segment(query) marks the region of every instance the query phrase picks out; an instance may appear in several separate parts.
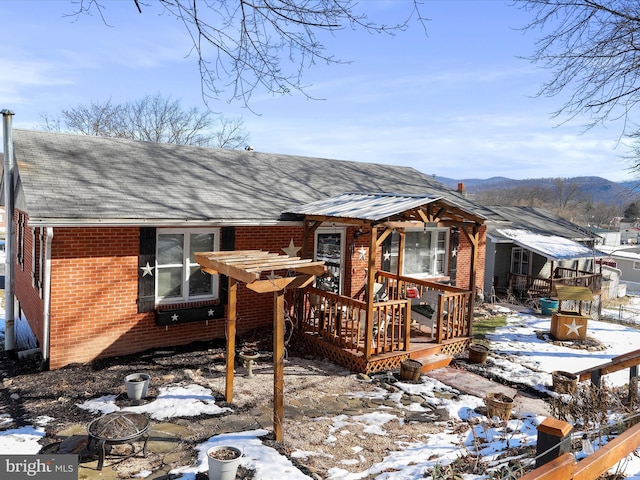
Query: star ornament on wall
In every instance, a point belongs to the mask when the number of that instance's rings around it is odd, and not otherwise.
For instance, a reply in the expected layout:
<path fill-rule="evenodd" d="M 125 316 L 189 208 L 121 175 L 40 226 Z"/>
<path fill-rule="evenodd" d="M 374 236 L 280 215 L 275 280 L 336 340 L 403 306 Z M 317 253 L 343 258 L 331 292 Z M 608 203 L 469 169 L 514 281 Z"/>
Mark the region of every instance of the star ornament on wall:
<path fill-rule="evenodd" d="M 297 252 L 302 248 L 300 247 L 296 247 L 292 238 L 289 245 L 287 248 L 282 248 L 283 251 L 290 257 L 295 257 L 297 256 Z"/>
<path fill-rule="evenodd" d="M 585 326 L 576 324 L 576 321 L 574 317 L 571 324 L 567 323 L 563 325 L 568 329 L 567 331 L 567 335 L 571 335 L 573 333 L 578 336 L 580 336 L 579 329 Z"/>
<path fill-rule="evenodd" d="M 147 275 L 153 276 L 153 269 L 156 267 L 151 267 L 149 263 L 148 261 L 145 266 L 139 268 L 141 269 L 143 273 L 142 274 L 143 277 Z"/>
<path fill-rule="evenodd" d="M 391 256 L 391 253 L 388 251 L 383 253 L 383 257 L 384 261 L 389 261 Z"/>
<path fill-rule="evenodd" d="M 363 247 L 361 247 L 358 251 L 359 256 L 358 259 L 360 260 L 364 260 L 366 257 L 367 250 Z"/>

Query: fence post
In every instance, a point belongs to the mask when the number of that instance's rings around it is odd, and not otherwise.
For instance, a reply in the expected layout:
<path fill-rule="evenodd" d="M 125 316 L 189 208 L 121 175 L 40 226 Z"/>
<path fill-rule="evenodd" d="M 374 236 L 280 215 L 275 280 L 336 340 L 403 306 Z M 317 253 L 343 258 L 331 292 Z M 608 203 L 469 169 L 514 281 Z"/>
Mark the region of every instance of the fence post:
<path fill-rule="evenodd" d="M 553 460 L 563 454 L 571 452 L 571 433 L 573 429 L 572 425 L 566 422 L 552 418 L 546 418 L 537 428 L 538 432 L 536 458 L 536 468 Z"/>

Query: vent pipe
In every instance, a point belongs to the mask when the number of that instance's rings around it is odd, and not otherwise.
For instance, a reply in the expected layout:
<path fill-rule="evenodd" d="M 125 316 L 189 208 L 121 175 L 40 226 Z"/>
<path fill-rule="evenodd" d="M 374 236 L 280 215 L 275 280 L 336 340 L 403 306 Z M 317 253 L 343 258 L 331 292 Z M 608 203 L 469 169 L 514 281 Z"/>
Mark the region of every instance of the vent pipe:
<path fill-rule="evenodd" d="M 3 116 L 4 170 L 3 180 L 4 184 L 5 228 L 5 345 L 5 351 L 9 353 L 15 349 L 14 302 L 14 220 L 14 189 L 13 174 L 14 166 L 12 120 L 14 113 L 9 110 L 5 109 L 0 112 Z"/>

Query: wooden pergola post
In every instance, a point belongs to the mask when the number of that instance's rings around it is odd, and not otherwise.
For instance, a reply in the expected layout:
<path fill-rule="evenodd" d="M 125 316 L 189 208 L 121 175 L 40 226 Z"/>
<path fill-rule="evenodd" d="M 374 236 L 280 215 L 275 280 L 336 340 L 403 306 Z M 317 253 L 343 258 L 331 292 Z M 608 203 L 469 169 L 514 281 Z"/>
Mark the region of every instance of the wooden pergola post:
<path fill-rule="evenodd" d="M 324 262 L 314 262 L 309 259 L 303 259 L 258 251 L 224 251 L 222 252 L 196 252 L 195 257 L 203 271 L 212 274 L 223 274 L 229 276 L 229 295 L 228 316 L 226 324 L 226 361 L 225 398 L 227 402 L 232 403 L 234 374 L 237 296 L 237 280 L 244 281 L 248 288 L 258 293 L 274 292 L 273 352 L 274 356 L 274 414 L 273 419 L 275 439 L 279 442 L 283 441 L 284 398 L 284 300 L 285 288 L 298 289 L 307 286 L 314 280 L 315 276 L 324 273 Z M 277 270 L 294 271 L 300 275 L 281 277 L 272 274 Z M 263 272 L 272 272 L 268 278 L 261 278 Z"/>
<path fill-rule="evenodd" d="M 235 351 L 236 322 L 237 314 L 237 282 L 233 277 L 228 277 L 228 316 L 226 324 L 226 365 L 225 390 L 225 400 L 230 404 L 233 400 L 233 390 Z"/>
<path fill-rule="evenodd" d="M 274 375 L 274 401 L 273 422 L 275 438 L 276 442 L 282 442 L 283 438 L 284 400 L 284 303 L 284 290 L 274 292 L 274 320 L 273 357 Z"/>

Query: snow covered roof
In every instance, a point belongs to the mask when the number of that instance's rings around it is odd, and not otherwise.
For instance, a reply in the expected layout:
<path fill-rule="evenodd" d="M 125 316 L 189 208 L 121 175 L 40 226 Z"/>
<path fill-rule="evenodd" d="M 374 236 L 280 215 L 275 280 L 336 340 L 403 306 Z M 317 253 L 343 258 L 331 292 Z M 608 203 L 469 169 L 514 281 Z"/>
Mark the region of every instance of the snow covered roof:
<path fill-rule="evenodd" d="M 563 237 L 558 236 L 533 233 L 527 230 L 519 229 L 497 229 L 496 232 L 512 241 L 519 246 L 525 248 L 545 257 L 549 260 L 553 261 L 565 259 L 573 259 L 597 256 L 596 257 L 606 256 L 605 254 L 579 243 Z"/>

